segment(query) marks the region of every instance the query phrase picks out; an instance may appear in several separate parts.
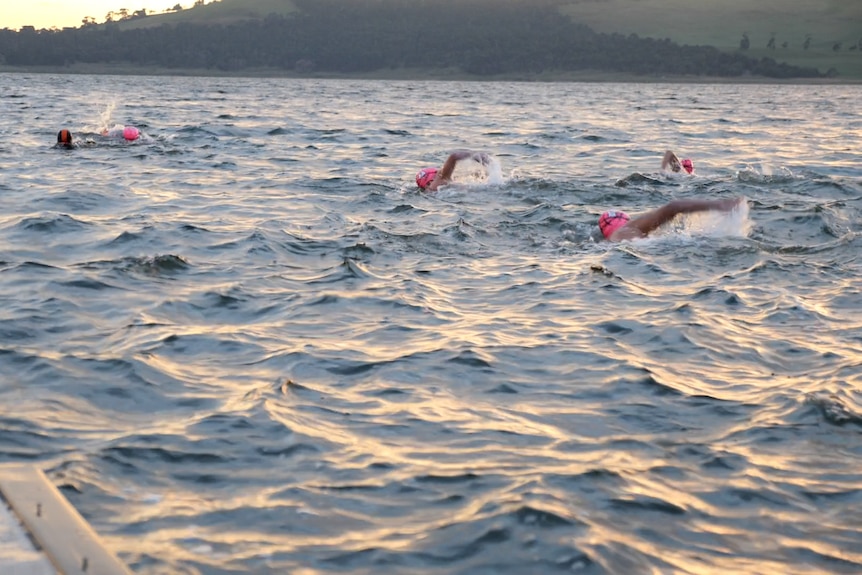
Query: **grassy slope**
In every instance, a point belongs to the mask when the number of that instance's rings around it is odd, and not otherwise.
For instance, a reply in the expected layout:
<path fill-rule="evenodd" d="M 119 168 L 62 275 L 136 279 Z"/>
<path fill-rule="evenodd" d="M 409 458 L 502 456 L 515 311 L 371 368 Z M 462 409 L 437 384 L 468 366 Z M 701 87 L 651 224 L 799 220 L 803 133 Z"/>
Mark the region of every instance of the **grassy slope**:
<path fill-rule="evenodd" d="M 728 51 L 737 50 L 743 33 L 747 33 L 751 42 L 747 55 L 756 58 L 767 56 L 791 64 L 817 68 L 823 72 L 833 67 L 845 78 L 862 79 L 862 46 L 853 52 L 847 49 L 862 40 L 862 0 L 565 0 L 560 10 L 575 21 L 582 22 L 601 32 L 634 33 L 641 37 L 668 38 L 680 44 L 709 45 Z M 124 29 L 190 21 L 203 23 L 226 22 L 247 18 L 261 18 L 270 13 L 287 14 L 298 10 L 291 0 L 221 0 L 175 13 L 160 14 L 120 23 Z M 774 32 L 777 46 L 774 51 L 765 46 Z M 803 51 L 802 44 L 809 33 L 812 38 L 810 49 Z M 837 40 L 844 44 L 840 52 L 833 52 L 832 47 Z M 343 0 L 347 2 L 362 2 L 367 0 Z M 789 44 L 787 48 L 780 47 L 785 40 Z"/>
<path fill-rule="evenodd" d="M 282 15 L 288 14 L 297 10 L 296 6 L 289 0 L 220 0 L 197 7 L 189 8 L 179 12 L 152 15 L 144 18 L 120 22 L 121 29 L 131 29 L 143 27 L 156 26 L 168 23 L 173 24 L 181 22 L 209 23 L 224 22 L 229 22 L 246 19 L 262 18 L 269 14 L 274 13 Z"/>
<path fill-rule="evenodd" d="M 680 44 L 697 45 L 711 45 L 723 50 L 737 50 L 743 33 L 748 34 L 752 46 L 746 54 L 753 57 L 767 56 L 791 64 L 816 67 L 822 71 L 835 67 L 843 76 L 862 78 L 862 50 L 848 51 L 849 47 L 862 40 L 862 1 L 858 0 L 569 0 L 561 11 L 576 21 L 584 23 L 601 32 L 634 33 L 641 37 L 668 38 Z M 765 47 L 774 32 L 777 48 L 771 51 Z M 809 49 L 804 51 L 802 45 L 809 33 L 812 38 Z M 843 43 L 841 51 L 836 53 L 831 49 L 837 40 Z M 786 41 L 787 49 L 780 47 Z"/>

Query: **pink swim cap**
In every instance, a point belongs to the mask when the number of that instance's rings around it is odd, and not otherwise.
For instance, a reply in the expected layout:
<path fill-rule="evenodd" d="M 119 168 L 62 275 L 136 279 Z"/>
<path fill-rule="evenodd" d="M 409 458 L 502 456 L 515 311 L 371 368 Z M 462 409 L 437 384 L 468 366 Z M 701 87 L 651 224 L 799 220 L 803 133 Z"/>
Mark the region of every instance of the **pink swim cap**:
<path fill-rule="evenodd" d="M 681 161 L 681 166 L 685 169 L 687 173 L 691 174 L 693 171 L 693 164 L 691 159 L 686 158 Z"/>
<path fill-rule="evenodd" d="M 123 130 L 123 138 L 129 141 L 135 140 L 139 137 L 140 133 L 136 127 L 132 126 L 125 126 Z"/>
<path fill-rule="evenodd" d="M 431 167 L 422 169 L 416 174 L 416 182 L 419 187 L 423 190 L 427 188 L 434 179 L 439 169 L 436 168 Z"/>
<path fill-rule="evenodd" d="M 618 229 L 626 224 L 630 218 L 625 212 L 619 211 L 609 211 L 602 214 L 599 219 L 599 226 L 603 235 L 607 240 Z"/>

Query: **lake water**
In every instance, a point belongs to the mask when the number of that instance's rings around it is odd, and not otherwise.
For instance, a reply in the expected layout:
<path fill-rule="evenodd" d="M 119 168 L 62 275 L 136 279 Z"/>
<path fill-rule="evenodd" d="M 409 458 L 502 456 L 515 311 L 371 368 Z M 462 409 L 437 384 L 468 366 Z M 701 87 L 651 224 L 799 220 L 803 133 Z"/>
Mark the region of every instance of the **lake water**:
<path fill-rule="evenodd" d="M 0 371 L 2 460 L 36 462 L 134 572 L 147 574 L 310 573 L 514 574 L 533 573 L 860 573 L 862 557 L 862 86 L 415 82 L 28 75 L 0 74 Z M 609 207 L 639 213 L 676 198 L 724 198 L 745 195 L 748 210 L 687 218 L 646 240 L 616 244 L 598 241 L 597 216 Z M 460 148 L 483 149 L 496 157 L 490 181 L 459 165 L 458 184 L 428 195 L 413 185 L 414 172 Z M 660 158 L 667 147 L 695 161 L 695 177 L 660 174 Z M 133 123 L 144 135 L 133 143 L 100 137 L 101 128 Z M 84 144 L 72 151 L 52 148 L 62 127 Z"/>

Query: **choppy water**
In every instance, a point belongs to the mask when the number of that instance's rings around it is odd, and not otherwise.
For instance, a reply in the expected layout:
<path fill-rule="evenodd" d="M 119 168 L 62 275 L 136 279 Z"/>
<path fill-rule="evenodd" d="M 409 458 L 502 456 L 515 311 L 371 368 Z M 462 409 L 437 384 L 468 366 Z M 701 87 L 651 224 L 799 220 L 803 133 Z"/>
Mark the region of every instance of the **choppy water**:
<path fill-rule="evenodd" d="M 447 83 L 0 75 L 0 376 L 3 461 L 36 461 L 135 573 L 857 573 L 862 571 L 862 166 L 862 88 L 854 86 Z M 747 196 L 749 215 L 697 218 L 646 241 L 613 245 L 597 241 L 597 215 L 611 207 L 638 213 L 674 198 Z M 466 146 L 495 154 L 502 177 L 422 195 L 412 184 L 414 171 Z M 665 147 L 695 159 L 696 178 L 668 178 L 657 171 Z M 133 144 L 97 138 L 98 129 L 117 123 L 139 125 L 145 136 Z M 71 152 L 51 148 L 61 126 L 91 143 Z"/>

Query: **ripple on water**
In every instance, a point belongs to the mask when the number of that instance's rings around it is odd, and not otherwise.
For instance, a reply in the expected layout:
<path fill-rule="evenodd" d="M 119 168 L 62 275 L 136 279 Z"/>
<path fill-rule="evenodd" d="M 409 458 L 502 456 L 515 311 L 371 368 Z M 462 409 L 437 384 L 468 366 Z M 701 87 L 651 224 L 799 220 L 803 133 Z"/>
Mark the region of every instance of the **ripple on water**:
<path fill-rule="evenodd" d="M 860 180 L 852 89 L 845 86 L 769 86 L 769 98 L 758 85 L 403 82 L 159 77 L 159 97 L 107 76 L 0 75 L 9 106 L 0 117 L 0 298 L 0 371 L 6 460 L 38 461 L 115 552 L 140 573 L 438 573 L 861 572 L 858 538 L 861 321 L 858 317 Z M 651 240 L 613 244 L 602 241 L 595 221 L 606 208 L 640 214 L 670 200 L 745 195 L 749 213 L 676 220 Z M 460 183 L 436 193 L 419 193 L 413 182 L 416 166 L 438 163 L 460 146 L 488 150 L 499 162 L 490 185 L 463 169 Z M 55 130 L 33 125 L 99 117 L 106 123 L 132 122 L 147 129 L 145 142 L 99 145 L 94 126 L 69 127 L 94 143 L 66 152 L 52 149 Z M 668 146 L 696 160 L 695 177 L 661 174 L 660 155 Z"/>

